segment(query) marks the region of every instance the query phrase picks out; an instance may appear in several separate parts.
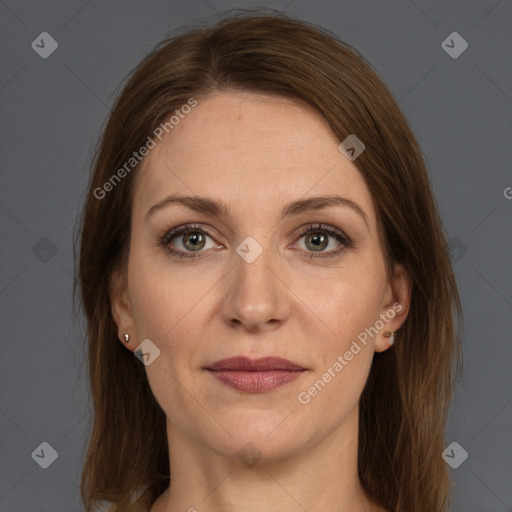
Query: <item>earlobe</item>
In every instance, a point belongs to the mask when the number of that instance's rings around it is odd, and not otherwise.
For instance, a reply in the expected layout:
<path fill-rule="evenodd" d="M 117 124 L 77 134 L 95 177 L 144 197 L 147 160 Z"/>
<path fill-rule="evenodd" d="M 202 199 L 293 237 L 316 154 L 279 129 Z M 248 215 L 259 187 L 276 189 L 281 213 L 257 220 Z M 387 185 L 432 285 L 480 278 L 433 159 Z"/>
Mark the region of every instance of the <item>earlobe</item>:
<path fill-rule="evenodd" d="M 387 300 L 382 310 L 381 317 L 386 323 L 384 329 L 378 334 L 375 345 L 375 352 L 382 352 L 388 349 L 396 343 L 400 343 L 400 330 L 408 315 L 410 307 L 412 288 L 412 281 L 409 274 L 403 264 L 395 262 L 393 275 L 390 279 L 387 291 Z"/>
<path fill-rule="evenodd" d="M 396 332 L 394 331 L 385 330 L 383 334 L 384 337 L 387 338 L 390 345 L 393 345 L 395 341 L 395 338 Z"/>

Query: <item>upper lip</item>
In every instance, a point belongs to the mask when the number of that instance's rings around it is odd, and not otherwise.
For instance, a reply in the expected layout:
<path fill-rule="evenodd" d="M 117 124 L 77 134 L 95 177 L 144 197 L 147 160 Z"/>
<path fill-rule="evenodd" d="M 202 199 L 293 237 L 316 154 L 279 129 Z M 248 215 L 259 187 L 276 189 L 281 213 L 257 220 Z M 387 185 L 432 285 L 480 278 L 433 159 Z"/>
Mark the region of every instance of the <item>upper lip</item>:
<path fill-rule="evenodd" d="M 209 365 L 205 369 L 217 371 L 227 370 L 234 371 L 258 371 L 281 370 L 287 370 L 291 371 L 306 370 L 303 367 L 288 360 L 278 357 L 266 357 L 258 359 L 252 359 L 240 356 L 221 360 Z"/>

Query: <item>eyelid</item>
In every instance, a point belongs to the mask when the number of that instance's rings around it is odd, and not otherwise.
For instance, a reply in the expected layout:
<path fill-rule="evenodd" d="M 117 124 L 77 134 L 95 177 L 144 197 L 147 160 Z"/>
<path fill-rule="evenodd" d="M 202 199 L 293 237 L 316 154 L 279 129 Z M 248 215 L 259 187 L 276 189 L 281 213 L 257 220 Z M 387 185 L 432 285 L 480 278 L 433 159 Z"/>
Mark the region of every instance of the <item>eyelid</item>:
<path fill-rule="evenodd" d="M 188 232 L 201 231 L 211 238 L 214 238 L 210 230 L 214 230 L 208 226 L 201 224 L 197 224 L 193 223 L 191 224 L 186 224 L 180 225 L 165 231 L 165 233 L 160 237 L 162 242 L 165 244 L 167 244 L 174 238 L 179 235 L 187 234 Z"/>
<path fill-rule="evenodd" d="M 355 246 L 353 239 L 347 235 L 344 231 L 331 225 L 319 222 L 321 223 L 313 223 L 301 228 L 298 234 L 297 242 L 294 242 L 293 246 L 295 246 L 299 240 L 310 233 L 321 232 L 327 233 L 329 237 L 335 238 L 339 242 L 340 246 L 339 248 L 328 251 L 321 251 L 317 252 L 313 251 L 305 251 L 306 257 L 311 259 L 334 258 L 347 249 L 354 248 Z"/>

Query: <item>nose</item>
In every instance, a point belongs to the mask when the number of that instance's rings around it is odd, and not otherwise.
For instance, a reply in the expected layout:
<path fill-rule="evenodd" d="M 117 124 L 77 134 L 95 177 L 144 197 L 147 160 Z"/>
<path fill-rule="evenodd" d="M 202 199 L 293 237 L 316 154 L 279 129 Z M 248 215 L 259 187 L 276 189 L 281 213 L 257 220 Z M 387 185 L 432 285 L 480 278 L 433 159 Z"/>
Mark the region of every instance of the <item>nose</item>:
<path fill-rule="evenodd" d="M 285 284 L 286 280 L 279 270 L 269 248 L 263 250 L 262 254 L 252 263 L 247 262 L 237 255 L 234 256 L 234 265 L 223 284 L 227 287 L 221 308 L 222 319 L 233 328 L 242 328 L 250 332 L 276 329 L 284 322 L 289 314 L 290 303 L 289 298 L 290 291 Z"/>

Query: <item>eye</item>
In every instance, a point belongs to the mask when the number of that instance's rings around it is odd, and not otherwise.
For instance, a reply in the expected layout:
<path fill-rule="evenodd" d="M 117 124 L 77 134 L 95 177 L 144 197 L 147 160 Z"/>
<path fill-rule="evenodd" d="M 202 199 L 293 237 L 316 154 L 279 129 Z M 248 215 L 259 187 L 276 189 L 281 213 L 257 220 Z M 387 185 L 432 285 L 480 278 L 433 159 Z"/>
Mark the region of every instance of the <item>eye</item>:
<path fill-rule="evenodd" d="M 198 225 L 183 225 L 170 230 L 160 237 L 158 244 L 164 247 L 172 256 L 187 259 L 192 259 L 202 257 L 208 253 L 207 249 L 220 248 L 213 240 L 207 229 Z M 294 246 L 306 253 L 308 258 L 332 258 L 337 256 L 346 249 L 354 246 L 352 239 L 339 229 L 323 224 L 317 224 L 306 227 L 299 235 L 299 241 L 304 239 L 303 243 L 296 242 Z M 333 240 L 337 241 L 336 245 Z"/>
<path fill-rule="evenodd" d="M 327 258 L 336 256 L 347 248 L 353 247 L 353 241 L 343 232 L 333 227 L 322 224 L 318 224 L 310 226 L 300 233 L 300 239 L 304 238 L 304 242 L 300 248 L 305 251 L 311 253 L 306 257 L 313 258 Z M 338 244 L 333 243 L 332 239 L 336 240 Z M 329 252 L 324 250 L 330 248 Z"/>
<path fill-rule="evenodd" d="M 199 226 L 193 225 L 187 225 L 172 229 L 165 234 L 160 240 L 160 244 L 164 246 L 173 255 L 183 258 L 188 258 L 193 259 L 204 253 L 203 249 L 208 249 L 218 247 L 213 241 L 211 237 L 205 229 Z M 211 241 L 208 247 L 208 239 Z"/>

